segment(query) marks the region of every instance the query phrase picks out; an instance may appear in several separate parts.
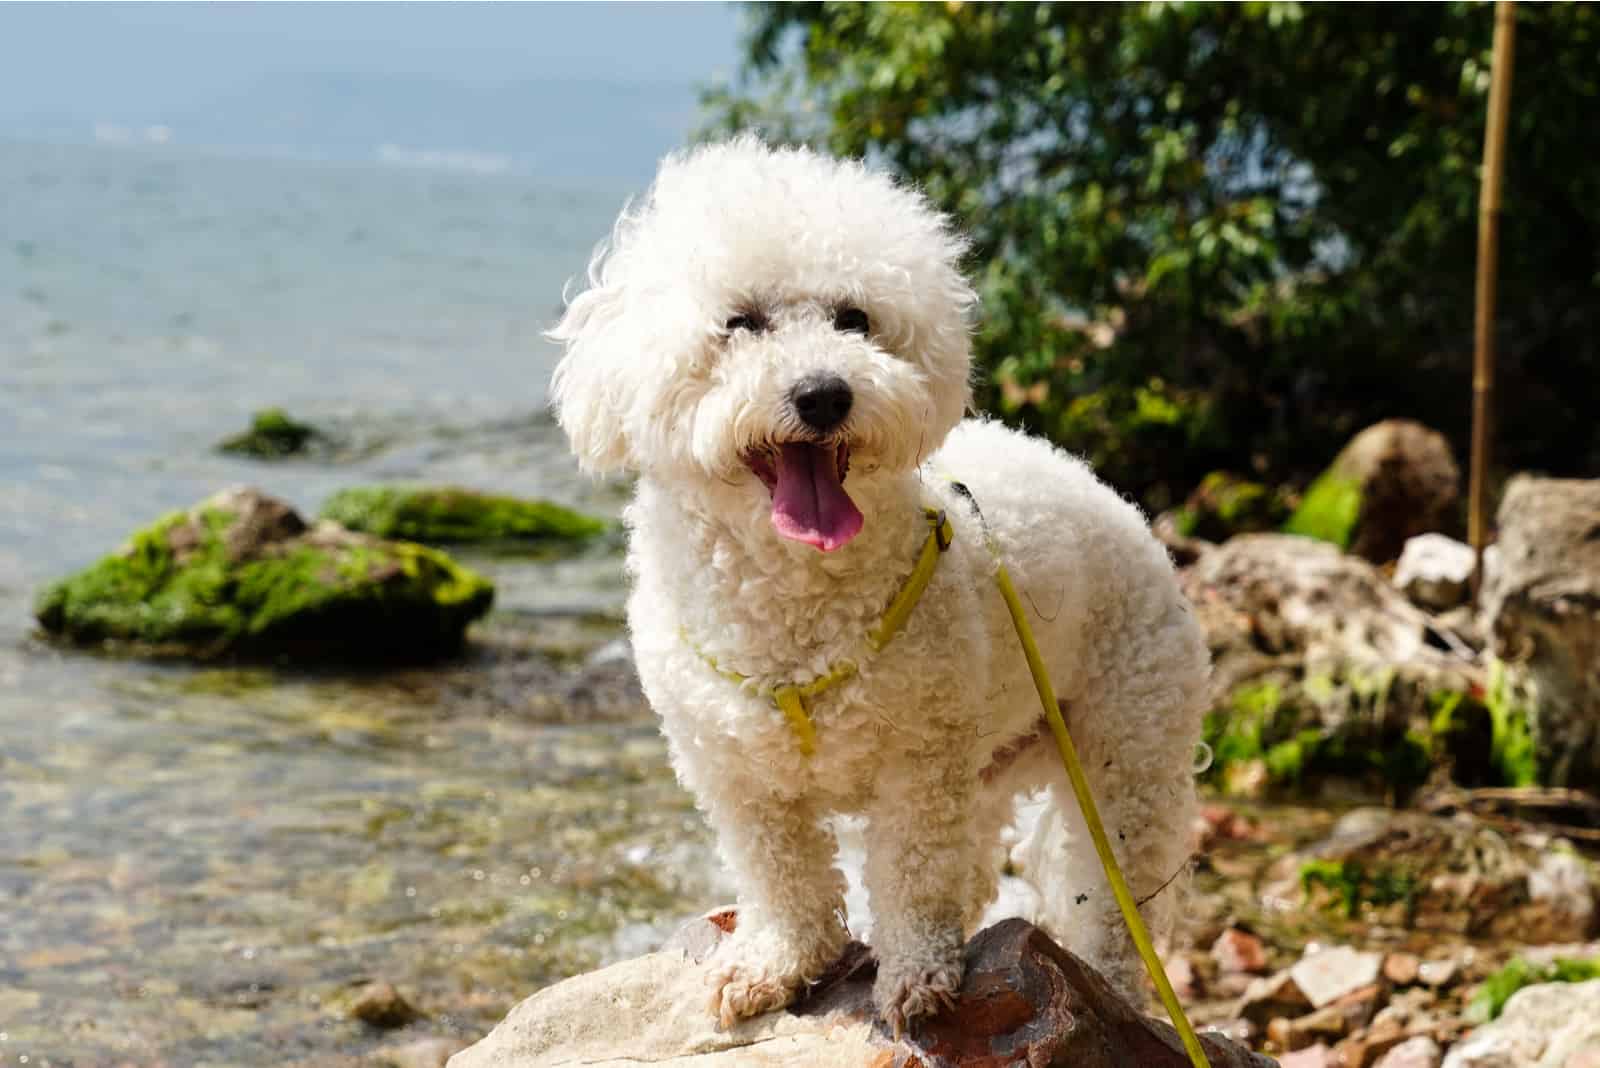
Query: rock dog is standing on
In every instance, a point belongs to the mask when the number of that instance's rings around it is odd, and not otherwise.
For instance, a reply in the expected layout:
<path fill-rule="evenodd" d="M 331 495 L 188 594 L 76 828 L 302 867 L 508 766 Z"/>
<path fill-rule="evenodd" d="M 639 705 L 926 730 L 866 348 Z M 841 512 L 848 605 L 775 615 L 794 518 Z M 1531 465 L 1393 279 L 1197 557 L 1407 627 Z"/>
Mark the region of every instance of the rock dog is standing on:
<path fill-rule="evenodd" d="M 639 476 L 629 509 L 630 631 L 644 688 L 663 725 L 678 776 L 699 800 L 739 887 L 740 923 L 709 963 L 712 1008 L 724 1024 L 785 1005 L 836 958 L 848 938 L 830 814 L 864 815 L 879 1011 L 893 1028 L 947 1005 L 960 984 L 965 934 L 995 894 L 1005 831 L 1020 795 L 1047 790 L 1052 802 L 1017 856 L 1042 905 L 1033 919 L 1128 990 L 1140 966 L 1078 815 L 994 579 L 992 543 L 1031 602 L 1032 621 L 1128 879 L 1157 938 L 1171 926 L 1175 890 L 1158 891 L 1186 863 L 1195 804 L 1192 770 L 1208 670 L 1205 642 L 1143 517 L 1080 463 L 1043 442 L 964 415 L 970 402 L 969 330 L 977 299 L 959 267 L 964 241 L 917 193 L 862 165 L 742 139 L 666 159 L 646 200 L 623 216 L 552 336 L 567 346 L 553 381 L 554 407 L 584 469 Z M 896 638 L 875 652 L 865 642 L 905 586 L 929 537 L 928 510 L 946 515 L 954 536 Z M 831 679 L 806 705 L 815 751 L 771 694 Z"/>

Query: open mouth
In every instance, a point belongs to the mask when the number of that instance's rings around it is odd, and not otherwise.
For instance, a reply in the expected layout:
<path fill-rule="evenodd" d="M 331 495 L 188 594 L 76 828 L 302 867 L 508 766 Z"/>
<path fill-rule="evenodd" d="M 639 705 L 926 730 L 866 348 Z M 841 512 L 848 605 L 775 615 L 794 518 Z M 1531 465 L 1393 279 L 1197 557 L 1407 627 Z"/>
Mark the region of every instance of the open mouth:
<path fill-rule="evenodd" d="M 854 539 L 863 526 L 864 517 L 843 488 L 849 465 L 849 445 L 842 443 L 828 445 L 797 441 L 771 445 L 746 453 L 745 462 L 769 490 L 772 500 L 771 521 L 780 535 L 830 553 Z"/>

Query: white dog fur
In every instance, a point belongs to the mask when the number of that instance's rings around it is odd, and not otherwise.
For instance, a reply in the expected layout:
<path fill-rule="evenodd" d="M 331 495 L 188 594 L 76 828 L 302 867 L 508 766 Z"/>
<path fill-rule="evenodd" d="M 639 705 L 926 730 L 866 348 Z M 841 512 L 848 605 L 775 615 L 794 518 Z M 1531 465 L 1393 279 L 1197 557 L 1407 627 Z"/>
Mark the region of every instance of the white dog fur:
<path fill-rule="evenodd" d="M 623 216 L 552 336 L 567 346 L 553 381 L 553 404 L 583 468 L 598 473 L 637 473 L 637 496 L 626 512 L 632 590 L 627 613 L 644 691 L 660 717 L 678 775 L 699 801 L 739 889 L 740 925 L 711 960 L 711 1005 L 724 1024 L 785 1005 L 836 958 L 848 938 L 830 814 L 864 815 L 879 1012 L 895 1029 L 948 1003 L 961 978 L 963 938 L 995 891 L 1004 832 L 1019 796 L 1046 789 L 1054 798 L 1021 861 L 1043 904 L 1036 921 L 1126 989 L 1137 988 L 1140 968 L 1049 741 L 1021 650 L 999 595 L 984 526 L 1031 605 L 1030 613 L 1108 829 L 1152 931 L 1169 929 L 1176 890 L 1161 891 L 1186 864 L 1195 805 L 1192 766 L 1209 663 L 1203 638 L 1142 515 L 1069 455 L 992 422 L 962 419 L 969 403 L 969 330 L 977 299 L 960 268 L 965 243 L 917 193 L 862 165 L 742 138 L 667 158 L 646 200 Z M 809 457 L 848 447 L 845 489 L 865 520 L 857 535 L 834 508 L 808 543 L 782 534 L 773 470 L 785 442 Z M 906 581 L 928 532 L 924 506 L 946 510 L 956 537 L 900 636 L 879 653 L 862 656 L 862 640 Z M 845 659 L 858 662 L 856 675 L 814 699 L 817 750 L 810 759 L 764 689 L 816 680 Z M 813 432 L 796 413 L 796 385 L 820 374 L 844 379 L 855 399 L 843 424 Z M 948 481 L 969 486 L 983 519 Z M 838 315 L 846 307 L 866 312 L 867 324 Z"/>

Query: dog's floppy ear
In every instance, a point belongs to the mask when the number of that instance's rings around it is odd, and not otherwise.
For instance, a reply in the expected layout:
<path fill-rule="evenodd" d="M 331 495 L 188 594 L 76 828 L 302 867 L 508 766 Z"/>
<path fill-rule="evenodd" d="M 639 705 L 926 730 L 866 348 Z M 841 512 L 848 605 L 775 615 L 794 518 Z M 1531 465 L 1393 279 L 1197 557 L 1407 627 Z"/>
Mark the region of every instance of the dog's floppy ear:
<path fill-rule="evenodd" d="M 626 425 L 628 404 L 627 347 L 622 326 L 623 296 L 620 286 L 606 284 L 597 271 L 591 272 L 591 287 L 571 301 L 559 323 L 546 336 L 565 345 L 566 352 L 553 374 L 550 400 L 583 470 L 598 474 L 616 474 L 634 468 L 633 451 Z"/>

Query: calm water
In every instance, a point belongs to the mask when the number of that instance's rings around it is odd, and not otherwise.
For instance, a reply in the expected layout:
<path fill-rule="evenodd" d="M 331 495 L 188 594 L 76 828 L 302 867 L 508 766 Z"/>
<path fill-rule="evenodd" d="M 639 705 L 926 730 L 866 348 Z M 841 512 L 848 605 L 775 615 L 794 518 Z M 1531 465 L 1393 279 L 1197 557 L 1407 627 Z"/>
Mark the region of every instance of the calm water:
<path fill-rule="evenodd" d="M 28 605 L 37 586 L 110 550 L 133 528 L 232 483 L 251 482 L 310 511 L 340 486 L 387 477 L 459 483 L 616 510 L 617 492 L 580 481 L 541 406 L 554 352 L 538 337 L 629 189 L 553 187 L 525 178 L 195 157 L 153 151 L 0 145 L 0 1064 L 347 1064 L 379 1045 L 426 1033 L 476 1037 L 519 997 L 552 978 L 647 946 L 665 923 L 722 895 L 692 809 L 673 784 L 650 721 L 634 701 L 573 703 L 614 654 L 622 587 L 618 560 L 605 554 L 550 564 L 500 557 L 473 561 L 500 580 L 501 602 L 467 663 L 428 671 L 349 675 L 159 666 L 56 651 L 32 636 Z M 360 442 L 359 460 L 266 466 L 217 456 L 209 446 L 273 403 Z M 430 1016 L 397 1038 L 375 1034 L 344 1014 L 352 983 L 389 978 Z"/>

